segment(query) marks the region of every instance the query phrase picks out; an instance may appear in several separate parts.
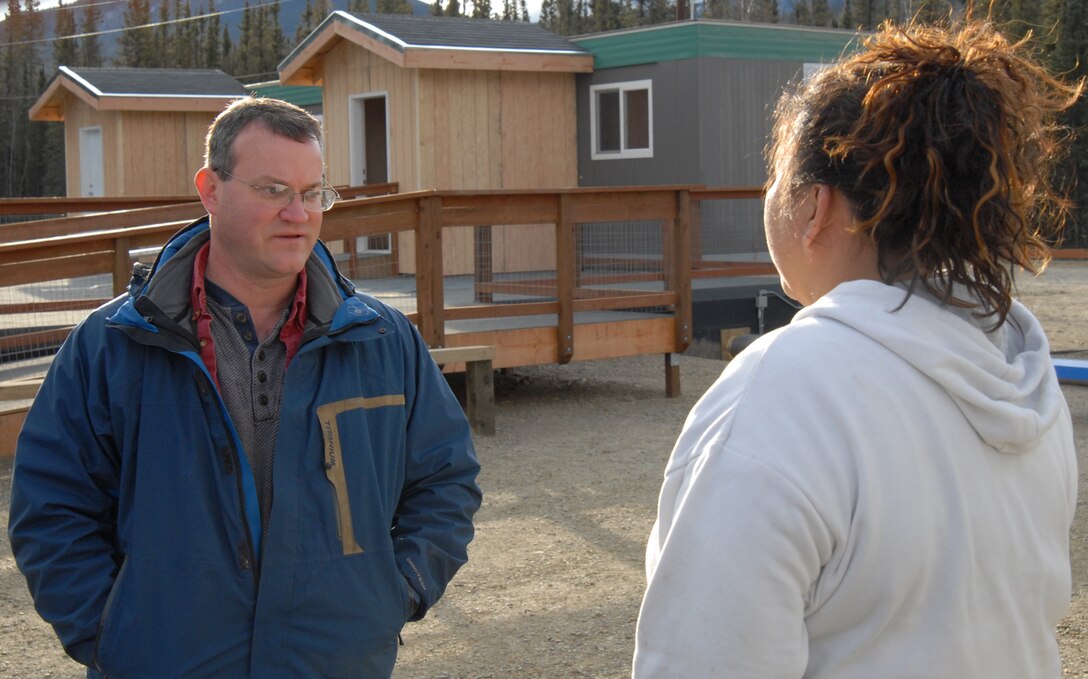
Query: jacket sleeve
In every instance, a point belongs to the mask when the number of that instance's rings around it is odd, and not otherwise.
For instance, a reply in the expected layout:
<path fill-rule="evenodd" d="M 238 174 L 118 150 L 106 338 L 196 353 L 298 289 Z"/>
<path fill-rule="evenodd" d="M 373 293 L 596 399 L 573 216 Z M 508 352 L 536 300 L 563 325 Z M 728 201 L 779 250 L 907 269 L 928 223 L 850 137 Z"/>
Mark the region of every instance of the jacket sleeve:
<path fill-rule="evenodd" d="M 84 369 L 91 364 L 78 348 L 78 328 L 55 358 L 24 423 L 16 448 L 9 520 L 9 538 L 19 568 L 25 576 L 37 611 L 54 629 L 68 654 L 85 665 L 92 665 L 99 620 L 119 567 L 120 555 L 116 545 L 116 489 L 118 485 L 118 461 L 113 448 L 105 402 L 93 400 L 93 386 Z"/>
<path fill-rule="evenodd" d="M 467 546 L 474 534 L 472 519 L 481 502 L 481 492 L 476 483 L 479 466 L 465 415 L 418 333 L 410 324 L 404 323 L 411 338 L 407 353 L 407 375 L 414 375 L 414 392 L 408 405 L 405 460 L 405 483 L 398 506 L 392 533 L 398 566 L 419 599 L 418 606 L 410 620 L 419 620 L 441 596 L 452 577 L 467 560 Z"/>

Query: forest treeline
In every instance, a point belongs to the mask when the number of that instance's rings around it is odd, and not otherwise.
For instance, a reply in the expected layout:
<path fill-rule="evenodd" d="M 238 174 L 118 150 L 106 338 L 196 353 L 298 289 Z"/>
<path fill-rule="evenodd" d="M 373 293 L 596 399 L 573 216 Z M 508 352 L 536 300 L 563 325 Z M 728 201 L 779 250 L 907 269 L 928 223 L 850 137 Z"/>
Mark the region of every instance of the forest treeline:
<path fill-rule="evenodd" d="M 278 63 L 332 11 L 330 0 L 306 0 L 293 35 L 284 33 L 280 2 L 247 2 L 236 31 L 223 22 L 214 0 L 164 0 L 126 0 L 123 28 L 113 50 L 106 50 L 100 30 L 101 8 L 94 2 L 40 10 L 37 0 L 9 0 L 8 16 L 0 28 L 0 197 L 66 195 L 62 123 L 31 122 L 26 113 L 54 73 L 54 65 L 219 68 L 244 82 L 275 80 Z M 785 23 L 853 31 L 873 29 L 884 21 L 943 21 L 960 17 L 965 10 L 961 0 L 768 0 L 543 0 L 538 21 L 543 27 L 564 37 L 675 21 L 679 14 L 746 22 Z M 1029 38 L 1033 47 L 1054 73 L 1073 79 L 1088 76 L 1088 0 L 992 0 L 985 9 L 1012 39 Z M 1067 245 L 1088 246 L 1088 104 L 1082 100 L 1063 120 L 1076 133 L 1070 140 L 1070 153 L 1062 171 L 1076 205 L 1067 232 Z M 530 20 L 525 0 L 435 0 L 431 14 L 522 21 Z M 409 0 L 349 0 L 348 11 L 411 14 Z M 53 38 L 46 39 L 45 11 L 53 13 Z"/>

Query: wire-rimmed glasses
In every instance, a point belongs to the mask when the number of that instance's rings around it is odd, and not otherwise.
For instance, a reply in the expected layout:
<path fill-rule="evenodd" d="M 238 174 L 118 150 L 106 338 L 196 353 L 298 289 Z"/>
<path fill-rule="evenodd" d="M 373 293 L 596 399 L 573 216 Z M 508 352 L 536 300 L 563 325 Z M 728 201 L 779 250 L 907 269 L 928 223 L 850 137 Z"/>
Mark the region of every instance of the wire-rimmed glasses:
<path fill-rule="evenodd" d="M 293 191 L 290 187 L 277 183 L 265 185 L 255 185 L 243 180 L 220 168 L 212 168 L 212 169 L 253 189 L 268 203 L 284 208 L 290 205 L 296 195 L 300 196 L 303 208 L 311 212 L 323 212 L 329 210 L 340 197 L 336 190 L 327 184 L 321 188 L 316 188 L 301 192 Z"/>

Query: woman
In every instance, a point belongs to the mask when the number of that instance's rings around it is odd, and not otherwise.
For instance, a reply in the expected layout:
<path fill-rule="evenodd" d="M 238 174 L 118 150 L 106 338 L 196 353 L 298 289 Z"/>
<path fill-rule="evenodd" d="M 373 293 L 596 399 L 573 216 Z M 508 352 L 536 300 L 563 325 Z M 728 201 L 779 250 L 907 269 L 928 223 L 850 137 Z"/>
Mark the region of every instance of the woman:
<path fill-rule="evenodd" d="M 1055 81 L 986 23 L 970 22 L 958 29 L 882 27 L 861 50 L 784 95 L 777 108 L 770 157 L 772 180 L 764 207 L 768 246 L 787 293 L 806 305 L 790 325 L 760 339 L 736 358 L 691 412 L 668 463 L 647 555 L 648 587 L 639 617 L 634 665 L 635 677 L 951 677 L 1059 677 L 1061 664 L 1053 630 L 1067 608 L 1071 586 L 1067 535 L 1075 508 L 1077 475 L 1071 423 L 1039 322 L 1010 295 L 1015 269 L 1039 269 L 1067 206 L 1048 179 L 1061 137 L 1051 118 L 1074 101 L 1084 87 Z"/>

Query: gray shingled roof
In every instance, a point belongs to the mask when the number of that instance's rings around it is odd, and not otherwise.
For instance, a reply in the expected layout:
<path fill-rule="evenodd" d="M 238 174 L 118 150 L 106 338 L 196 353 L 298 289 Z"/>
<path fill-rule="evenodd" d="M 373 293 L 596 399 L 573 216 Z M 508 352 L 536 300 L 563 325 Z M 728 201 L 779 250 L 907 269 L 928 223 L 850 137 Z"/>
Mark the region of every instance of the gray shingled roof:
<path fill-rule="evenodd" d="M 164 69 L 109 67 L 96 68 L 88 67 L 62 67 L 62 70 L 85 86 L 89 85 L 93 94 L 104 95 L 222 97 L 244 96 L 247 91 L 239 81 L 219 69 Z"/>
<path fill-rule="evenodd" d="M 452 17 L 397 15 L 376 15 L 342 12 L 345 19 L 354 19 L 359 29 L 386 43 L 398 48 L 406 46 L 427 47 L 447 47 L 457 49 L 526 50 L 589 54 L 584 49 L 560 36 L 552 33 L 537 25 L 522 22 Z M 392 41 L 381 35 L 380 30 L 396 39 Z M 398 40 L 406 45 L 397 44 Z"/>

